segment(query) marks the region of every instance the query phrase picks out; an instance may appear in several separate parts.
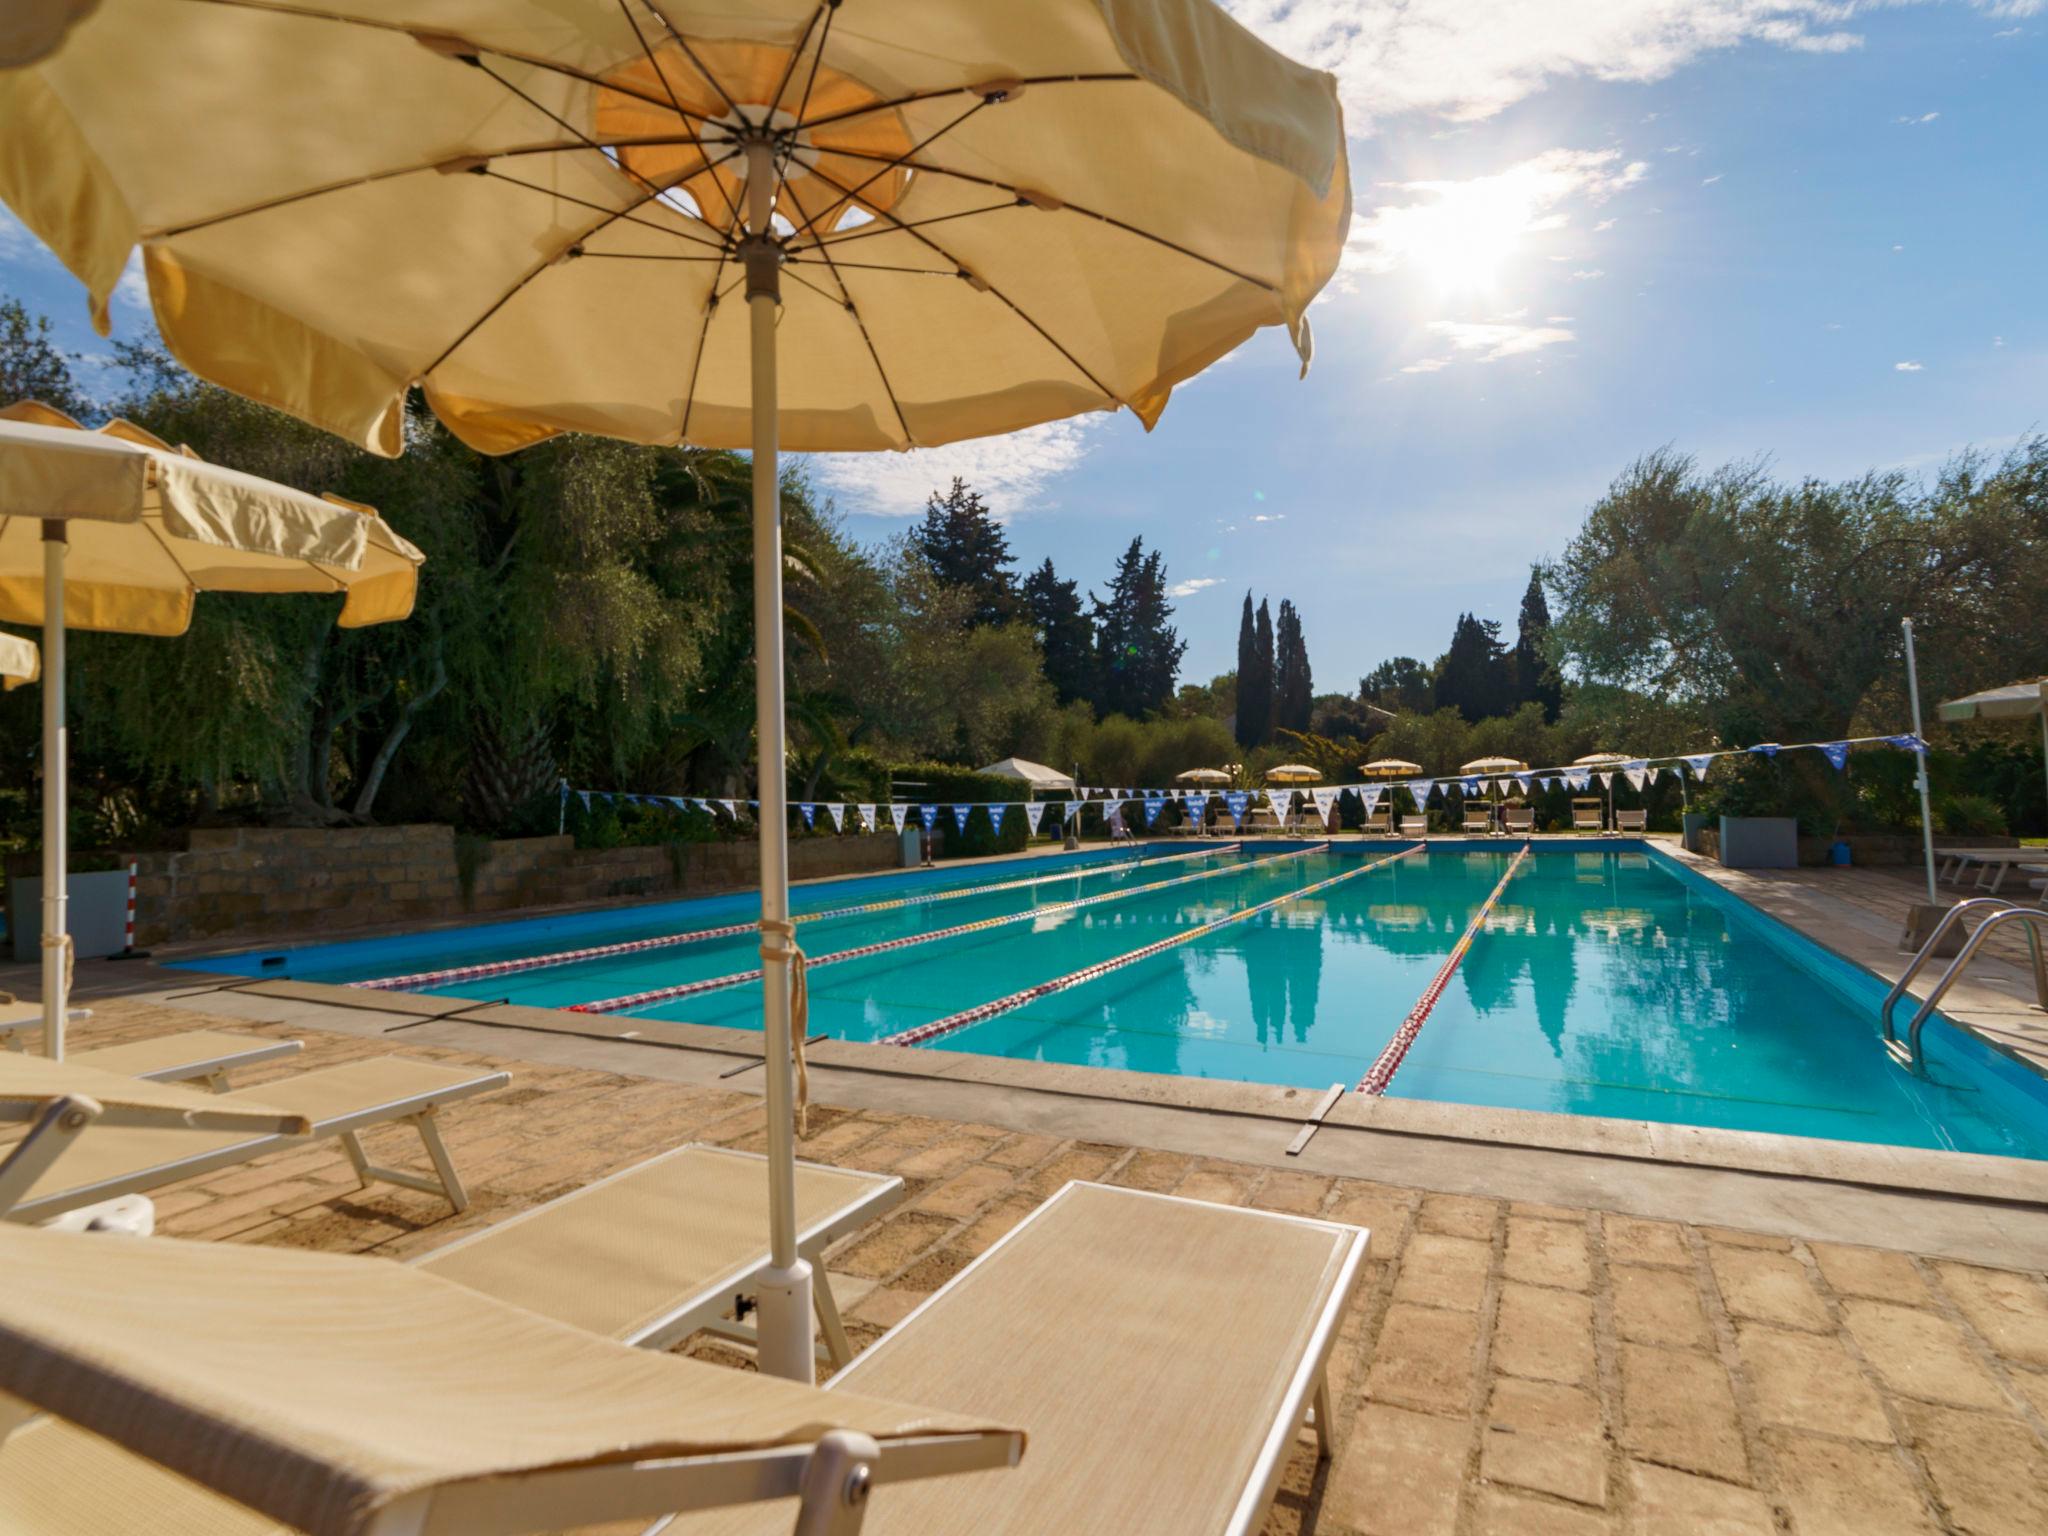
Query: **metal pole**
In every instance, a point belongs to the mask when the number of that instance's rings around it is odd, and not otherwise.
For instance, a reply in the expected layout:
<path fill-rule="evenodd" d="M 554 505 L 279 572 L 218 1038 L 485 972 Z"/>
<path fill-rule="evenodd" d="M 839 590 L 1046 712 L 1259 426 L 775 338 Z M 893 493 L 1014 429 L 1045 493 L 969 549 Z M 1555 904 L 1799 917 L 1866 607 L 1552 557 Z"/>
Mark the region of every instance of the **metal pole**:
<path fill-rule="evenodd" d="M 65 644 L 65 565 L 68 549 L 65 521 L 45 520 L 41 528 L 44 542 L 43 732 L 44 748 L 41 957 L 44 1055 L 62 1060 L 68 1005 L 68 950 L 61 941 L 68 931 L 67 867 L 67 798 L 68 742 L 65 720 L 66 649 Z"/>
<path fill-rule="evenodd" d="M 1929 904 L 1939 904 L 1939 895 L 1937 890 L 1926 749 L 1924 742 L 1912 618 L 1906 617 L 1902 622 L 1913 732 L 1916 743 L 1917 787 L 1920 803 L 1926 880 Z M 2044 739 L 2048 739 L 2048 717 L 2044 717 Z"/>
<path fill-rule="evenodd" d="M 745 143 L 747 232 L 743 247 L 751 337 L 753 552 L 764 1034 L 771 1263 L 759 1282 L 758 1365 L 764 1373 L 812 1384 L 815 1378 L 811 1266 L 796 1251 L 794 1184 L 794 1085 L 789 964 L 783 959 L 789 939 L 769 926 L 788 924 L 787 827 L 782 555 L 778 467 L 778 395 L 776 341 L 781 256 L 770 227 L 775 180 L 773 142 L 763 134 Z"/>

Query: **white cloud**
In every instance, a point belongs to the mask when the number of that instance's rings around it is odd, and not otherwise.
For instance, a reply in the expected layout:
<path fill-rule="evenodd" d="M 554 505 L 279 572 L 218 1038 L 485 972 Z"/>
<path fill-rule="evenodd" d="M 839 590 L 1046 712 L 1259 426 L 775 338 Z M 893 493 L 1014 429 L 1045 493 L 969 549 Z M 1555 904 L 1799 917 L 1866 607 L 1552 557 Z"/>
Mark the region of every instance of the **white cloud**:
<path fill-rule="evenodd" d="M 153 312 L 140 247 L 132 251 L 112 294 L 113 305 L 134 309 L 146 315 Z"/>
<path fill-rule="evenodd" d="M 1570 280 L 1577 281 L 1596 280 L 1605 276 L 1604 269 L 1592 268 L 1574 270 L 1570 275 Z"/>
<path fill-rule="evenodd" d="M 1720 182 L 1723 178 L 1725 173 L 1717 173 L 1702 179 L 1702 186 L 1710 186 Z"/>
<path fill-rule="evenodd" d="M 980 491 L 999 517 L 1010 517 L 1044 494 L 1049 484 L 1076 467 L 1089 449 L 1092 422 L 1060 421 L 995 438 L 978 439 L 904 453 L 817 454 L 810 459 L 816 475 L 850 510 L 884 516 L 907 517 L 922 514 L 928 495 L 949 486 L 956 474 Z"/>
<path fill-rule="evenodd" d="M 1477 353 L 1475 361 L 1490 362 L 1538 351 L 1546 347 L 1575 340 L 1575 332 L 1563 327 L 1436 320 L 1429 322 L 1428 329 L 1434 334 L 1445 338 L 1457 353 Z"/>
<path fill-rule="evenodd" d="M 1930 111 L 1917 116 L 1907 115 L 1896 117 L 1895 122 L 1902 125 L 1915 126 L 1930 123 L 1937 120 L 1940 116 L 1939 111 Z"/>
<path fill-rule="evenodd" d="M 1254 515 L 1251 520 L 1255 523 L 1270 523 L 1285 520 L 1286 514 L 1282 513 L 1260 513 Z"/>
<path fill-rule="evenodd" d="M 1458 181 L 1429 180 L 1382 184 L 1387 192 L 1405 194 L 1405 200 L 1380 203 L 1354 216 L 1338 279 L 1340 288 L 1356 289 L 1358 276 L 1413 270 L 1448 289 L 1484 288 L 1499 266 L 1527 236 L 1565 228 L 1572 204 L 1598 205 L 1643 179 L 1648 169 L 1644 161 L 1624 161 L 1619 151 L 1554 148 L 1489 175 Z"/>
<path fill-rule="evenodd" d="M 1995 349 L 2002 349 L 2005 345 L 2005 338 L 2001 335 L 1997 335 L 1992 338 L 1991 346 Z"/>
<path fill-rule="evenodd" d="M 1611 217 L 1597 222 L 1592 228 L 1595 233 L 1605 232 L 1615 227 L 1618 222 L 1616 218 Z"/>
<path fill-rule="evenodd" d="M 1892 244 L 1891 251 L 1894 253 L 1902 253 L 1905 248 L 1902 244 Z"/>
<path fill-rule="evenodd" d="M 1426 357 L 1412 362 L 1401 367 L 1399 371 L 1404 374 L 1424 374 L 1439 371 L 1451 365 L 1453 359 L 1449 357 Z"/>
<path fill-rule="evenodd" d="M 0 261 L 13 262 L 53 259 L 47 247 L 4 204 L 0 204 Z"/>
<path fill-rule="evenodd" d="M 1917 361 L 1899 361 L 1894 364 L 1894 370 L 1903 373 L 1912 373 L 1923 371 L 1923 364 Z"/>
<path fill-rule="evenodd" d="M 1202 577 L 1188 580 L 1173 584 L 1168 589 L 1168 596 L 1175 598 L 1187 598 L 1207 589 L 1222 584 L 1222 578 Z"/>

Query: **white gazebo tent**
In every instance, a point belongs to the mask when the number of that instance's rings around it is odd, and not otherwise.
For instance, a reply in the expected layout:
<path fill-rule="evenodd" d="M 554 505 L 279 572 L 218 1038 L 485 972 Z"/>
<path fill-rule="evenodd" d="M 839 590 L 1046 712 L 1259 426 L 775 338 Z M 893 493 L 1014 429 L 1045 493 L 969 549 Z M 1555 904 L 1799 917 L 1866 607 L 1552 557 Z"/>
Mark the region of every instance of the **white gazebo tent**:
<path fill-rule="evenodd" d="M 1015 757 L 1010 757 L 978 770 L 985 775 L 1015 779 L 1028 786 L 1028 793 L 1072 792 L 1076 785 L 1072 777 L 1048 766 Z"/>

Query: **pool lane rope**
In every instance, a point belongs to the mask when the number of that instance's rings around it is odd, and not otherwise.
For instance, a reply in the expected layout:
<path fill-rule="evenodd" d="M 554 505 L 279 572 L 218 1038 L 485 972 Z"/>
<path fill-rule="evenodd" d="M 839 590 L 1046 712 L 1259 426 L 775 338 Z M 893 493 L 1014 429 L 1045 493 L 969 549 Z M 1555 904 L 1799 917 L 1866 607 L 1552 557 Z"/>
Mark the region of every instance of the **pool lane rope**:
<path fill-rule="evenodd" d="M 1007 1013 L 1046 996 L 1075 987 L 1209 935 L 1423 851 L 1425 845 L 1420 843 L 1396 853 L 1367 863 L 1102 962 L 975 1007 L 880 1039 L 881 1045 L 917 1046 Z"/>
<path fill-rule="evenodd" d="M 506 975 L 750 934 L 758 928 L 753 921 L 544 954 L 347 983 L 357 988 L 376 990 L 417 990 L 445 984 Z M 831 920 L 1008 891 L 1055 880 L 1083 878 L 1142 865 L 1166 864 L 1211 857 L 1242 849 L 1242 843 L 1234 841 L 1191 852 L 1150 858 L 1120 858 L 1097 862 L 1094 867 L 801 914 L 793 920 L 799 924 Z"/>
<path fill-rule="evenodd" d="M 1472 916 L 1461 937 L 1409 1013 L 1354 1090 L 1366 1096 L 1383 1096 L 1426 1020 L 1513 877 L 1531 855 L 1533 844 L 1526 841 L 1510 862 L 1496 886 Z"/>
<path fill-rule="evenodd" d="M 908 948 L 1157 892 L 1223 875 L 1248 872 L 1267 865 L 1329 849 L 1325 841 L 1296 850 L 1163 881 L 1032 908 L 1024 911 L 809 957 L 808 965 L 811 969 Z M 763 971 L 756 969 L 568 1006 L 566 1012 L 613 1013 L 759 981 Z"/>

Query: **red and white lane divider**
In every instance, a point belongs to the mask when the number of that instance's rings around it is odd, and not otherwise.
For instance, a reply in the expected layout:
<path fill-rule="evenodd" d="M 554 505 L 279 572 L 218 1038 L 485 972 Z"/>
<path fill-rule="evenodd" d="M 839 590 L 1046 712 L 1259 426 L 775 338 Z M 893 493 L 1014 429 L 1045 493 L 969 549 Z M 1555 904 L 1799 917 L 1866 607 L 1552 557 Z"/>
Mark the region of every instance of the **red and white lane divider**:
<path fill-rule="evenodd" d="M 420 990 L 439 985 L 511 974 L 749 934 L 757 932 L 757 923 L 746 922 L 570 950 L 349 983 L 356 988 L 378 990 Z M 1191 852 L 1148 859 L 1108 860 L 1089 868 L 801 914 L 794 919 L 799 925 L 1003 892 L 1062 879 L 1080 878 L 1141 865 L 1164 864 L 1211 857 L 1240 849 L 1242 844 L 1235 841 Z"/>
<path fill-rule="evenodd" d="M 993 1001 L 880 1039 L 881 1044 L 915 1046 L 988 1020 L 1043 997 L 1088 982 L 1328 888 L 1424 850 L 1418 845 L 1316 882 L 1127 953 Z"/>
<path fill-rule="evenodd" d="M 1384 1094 L 1421 1029 L 1486 920 L 1518 870 L 1531 855 L 1533 843 L 1526 842 L 1510 862 L 1497 885 L 1473 915 L 1461 937 L 1400 1026 L 1354 1090 L 1362 1095 L 1377 1096 Z"/>
<path fill-rule="evenodd" d="M 1328 849 L 1328 842 L 1219 869 L 1200 871 L 1169 880 L 1038 907 L 1021 912 L 809 957 L 807 966 L 811 969 L 952 938 L 972 933 L 1153 893 L 1226 874 L 1247 872 L 1262 866 Z M 567 1010 L 608 1014 L 740 985 L 761 979 L 759 968 L 572 1006 Z"/>

